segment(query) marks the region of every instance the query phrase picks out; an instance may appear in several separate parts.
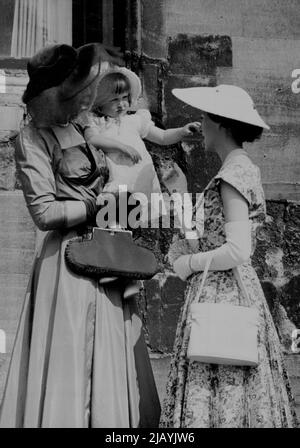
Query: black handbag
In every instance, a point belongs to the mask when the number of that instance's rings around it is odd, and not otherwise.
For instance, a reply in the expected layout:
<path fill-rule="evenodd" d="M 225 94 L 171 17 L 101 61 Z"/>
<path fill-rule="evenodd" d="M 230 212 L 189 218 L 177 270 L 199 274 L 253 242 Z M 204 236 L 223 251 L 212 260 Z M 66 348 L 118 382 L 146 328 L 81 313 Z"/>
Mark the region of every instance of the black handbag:
<path fill-rule="evenodd" d="M 137 245 L 132 238 L 132 232 L 127 230 L 111 229 L 105 229 L 94 227 L 90 237 L 77 237 L 70 240 L 67 244 L 65 252 L 65 260 L 70 269 L 77 274 L 92 277 L 97 277 L 114 276 L 140 280 L 152 278 L 158 271 L 158 265 L 155 256 L 149 249 Z"/>

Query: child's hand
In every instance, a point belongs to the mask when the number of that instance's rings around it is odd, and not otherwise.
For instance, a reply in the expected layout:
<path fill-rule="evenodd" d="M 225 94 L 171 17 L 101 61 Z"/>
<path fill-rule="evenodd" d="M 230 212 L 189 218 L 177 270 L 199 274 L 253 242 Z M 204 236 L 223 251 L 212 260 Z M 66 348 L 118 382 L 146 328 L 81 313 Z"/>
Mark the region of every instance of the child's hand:
<path fill-rule="evenodd" d="M 200 132 L 201 128 L 201 123 L 199 122 L 191 122 L 193 123 L 189 123 L 182 128 L 183 132 L 183 137 L 192 135 L 198 132 Z"/>
<path fill-rule="evenodd" d="M 122 152 L 130 157 L 134 163 L 138 163 L 142 158 L 139 152 L 134 148 L 130 146 L 126 145 L 124 145 L 124 150 L 123 148 Z"/>

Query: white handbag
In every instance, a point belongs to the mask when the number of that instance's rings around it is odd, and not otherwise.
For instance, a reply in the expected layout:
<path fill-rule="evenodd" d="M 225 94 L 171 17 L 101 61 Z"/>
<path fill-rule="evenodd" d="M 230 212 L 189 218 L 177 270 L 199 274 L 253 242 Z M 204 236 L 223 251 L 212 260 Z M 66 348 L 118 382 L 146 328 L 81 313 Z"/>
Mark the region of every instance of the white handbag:
<path fill-rule="evenodd" d="M 191 316 L 192 320 L 190 337 L 187 355 L 190 360 L 214 364 L 225 364 L 241 366 L 258 366 L 258 347 L 257 343 L 258 321 L 258 310 L 254 308 L 243 306 L 239 306 L 223 303 L 193 303 L 191 306 Z M 238 268 L 234 268 L 233 271 L 240 287 L 249 305 L 250 302 L 247 291 L 244 285 Z M 211 261 L 211 258 L 206 264 L 200 288 L 197 295 L 196 302 L 198 302 L 203 290 L 204 285 Z"/>

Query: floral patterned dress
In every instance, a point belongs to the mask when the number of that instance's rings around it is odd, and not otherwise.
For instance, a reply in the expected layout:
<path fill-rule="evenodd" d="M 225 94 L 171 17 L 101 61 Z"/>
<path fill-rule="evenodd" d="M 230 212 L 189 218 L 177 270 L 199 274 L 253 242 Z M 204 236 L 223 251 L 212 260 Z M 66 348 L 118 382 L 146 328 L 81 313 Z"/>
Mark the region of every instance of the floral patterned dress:
<path fill-rule="evenodd" d="M 288 378 L 284 363 L 279 340 L 261 285 L 250 261 L 240 266 L 240 272 L 252 304 L 259 312 L 258 344 L 259 362 L 258 367 L 243 367 L 224 365 L 214 365 L 188 360 L 187 355 L 191 324 L 190 306 L 195 302 L 203 273 L 194 274 L 189 278 L 177 330 L 167 386 L 167 393 L 161 419 L 161 427 L 236 428 L 297 427 L 296 416 Z M 225 181 L 236 189 L 247 200 L 249 208 L 249 217 L 252 223 L 252 250 L 255 251 L 255 237 L 257 230 L 263 223 L 266 214 L 264 197 L 259 168 L 255 166 L 243 150 L 238 149 L 231 152 L 219 172 L 208 185 L 195 205 L 196 219 L 196 227 L 200 237 L 200 251 L 209 251 L 225 243 L 223 207 L 219 187 L 221 180 Z M 234 305 L 247 305 L 231 269 L 224 271 L 209 271 L 199 302 L 227 303 Z"/>

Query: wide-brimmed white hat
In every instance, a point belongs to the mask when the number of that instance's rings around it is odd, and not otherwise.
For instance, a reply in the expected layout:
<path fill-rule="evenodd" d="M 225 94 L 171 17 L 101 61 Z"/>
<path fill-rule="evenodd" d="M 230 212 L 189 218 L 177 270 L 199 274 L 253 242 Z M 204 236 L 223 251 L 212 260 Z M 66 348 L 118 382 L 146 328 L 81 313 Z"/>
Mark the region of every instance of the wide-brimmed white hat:
<path fill-rule="evenodd" d="M 194 107 L 203 111 L 253 125 L 267 129 L 271 129 L 270 128 L 259 115 L 251 98 L 246 91 L 239 87 L 231 85 L 220 85 L 216 87 L 196 87 L 177 89 L 172 90 L 173 95 L 182 101 Z"/>
<path fill-rule="evenodd" d="M 130 85 L 131 95 L 131 106 L 135 105 L 142 92 L 142 88 L 140 78 L 132 71 L 124 67 L 112 67 L 114 68 L 109 68 L 102 73 L 101 74 L 99 80 L 98 89 L 98 93 L 96 101 L 97 105 L 101 100 L 101 94 L 104 94 L 104 98 L 108 92 L 101 92 L 101 82 L 108 74 L 115 73 L 122 73 L 128 80 Z"/>

